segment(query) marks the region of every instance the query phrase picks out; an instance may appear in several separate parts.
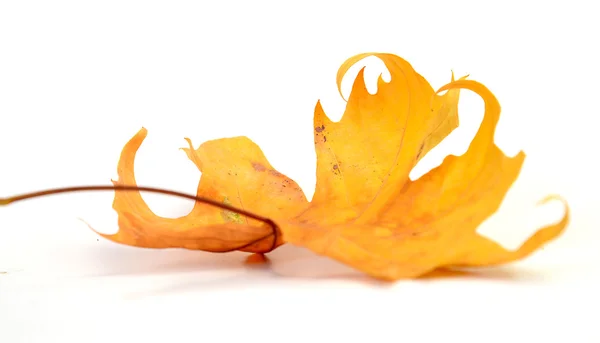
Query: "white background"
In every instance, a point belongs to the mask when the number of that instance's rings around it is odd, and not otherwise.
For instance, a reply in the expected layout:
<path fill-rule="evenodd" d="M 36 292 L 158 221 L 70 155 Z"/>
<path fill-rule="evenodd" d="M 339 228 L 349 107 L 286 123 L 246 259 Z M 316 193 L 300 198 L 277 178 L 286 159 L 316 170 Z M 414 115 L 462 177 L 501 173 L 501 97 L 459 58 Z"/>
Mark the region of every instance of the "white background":
<path fill-rule="evenodd" d="M 368 51 L 391 52 L 408 60 L 436 89 L 449 81 L 451 71 L 485 83 L 504 106 L 496 142 L 510 156 L 524 149 L 528 156 L 521 175 L 498 212 L 480 230 L 513 249 L 538 227 L 562 216 L 560 205 L 535 206 L 548 193 L 560 193 L 571 203 L 573 219 L 566 234 L 529 259 L 510 266 L 482 271 L 478 277 L 416 280 L 382 285 L 335 263 L 289 246 L 273 252 L 271 268 L 244 267 L 242 254 L 219 255 L 177 250 L 154 251 L 121 246 L 98 238 L 78 217 L 107 233 L 117 231 L 111 192 L 57 196 L 0 208 L 0 342 L 234 342 L 348 342 L 439 342 L 551 341 L 598 342 L 597 320 L 600 266 L 597 147 L 599 63 L 597 11 L 592 1 L 317 1 L 250 1 L 2 1 L 0 7 L 0 197 L 63 185 L 108 184 L 116 173 L 116 164 L 123 144 L 144 125 L 150 132 L 137 157 L 136 172 L 140 184 L 194 193 L 200 173 L 179 149 L 189 136 L 196 146 L 208 139 L 245 135 L 257 142 L 276 169 L 298 181 L 310 199 L 314 191 L 315 161 L 312 132 L 313 107 L 319 98 L 331 119 L 340 119 L 345 106 L 334 85 L 337 68 L 348 57 Z M 445 154 L 464 152 L 482 117 L 482 100 L 463 90 L 460 103 L 461 127 L 419 164 L 416 176 L 439 163 Z M 158 215 L 183 216 L 193 205 L 188 201 L 144 194 Z M 371 91 L 383 64 L 371 58 L 366 74 Z M 346 96 L 359 66 L 344 81 Z"/>

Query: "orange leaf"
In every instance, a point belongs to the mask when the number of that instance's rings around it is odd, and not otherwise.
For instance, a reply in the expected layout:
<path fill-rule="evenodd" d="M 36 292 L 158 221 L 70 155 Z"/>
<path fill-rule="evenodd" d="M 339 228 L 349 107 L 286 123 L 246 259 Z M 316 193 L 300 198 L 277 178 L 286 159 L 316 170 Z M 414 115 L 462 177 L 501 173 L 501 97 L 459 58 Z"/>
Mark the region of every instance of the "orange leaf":
<path fill-rule="evenodd" d="M 366 56 L 376 56 L 384 62 L 391 75 L 389 84 L 379 78 L 377 94 L 368 94 L 362 69 L 354 83 L 344 116 L 338 123 L 329 120 L 318 102 L 314 114 L 314 135 L 317 158 L 317 179 L 314 197 L 309 203 L 296 183 L 273 169 L 257 146 L 247 138 L 239 137 L 206 142 L 195 151 L 191 146 L 184 151 L 203 173 L 196 194 L 274 219 L 285 241 L 333 258 L 375 277 L 388 280 L 417 277 L 439 268 L 453 266 L 480 266 L 500 264 L 523 258 L 562 233 L 568 222 L 568 206 L 561 222 L 539 230 L 516 251 L 510 251 L 477 233 L 479 225 L 496 211 L 519 174 L 525 156 L 523 152 L 508 158 L 494 143 L 494 134 L 500 113 L 500 105 L 492 93 L 482 84 L 463 78 L 452 80 L 437 92 L 404 60 L 392 54 L 360 54 L 347 60 L 337 73 L 338 90 L 347 69 Z M 155 248 L 178 247 L 211 251 L 231 251 L 268 252 L 273 246 L 273 235 L 267 226 L 235 213 L 207 207 L 199 202 L 186 217 L 171 219 L 159 217 L 150 210 L 139 194 L 116 191 L 114 209 L 118 212 L 120 230 L 116 235 L 103 235 L 118 243 Z M 409 180 L 409 173 L 419 160 L 458 126 L 459 89 L 467 89 L 479 95 L 486 102 L 484 119 L 467 152 L 461 156 L 448 156 L 441 165 L 415 181 Z M 124 148 L 119 165 L 119 180 L 114 184 L 135 185 L 133 163 L 135 155 L 147 132 L 142 129 Z"/>

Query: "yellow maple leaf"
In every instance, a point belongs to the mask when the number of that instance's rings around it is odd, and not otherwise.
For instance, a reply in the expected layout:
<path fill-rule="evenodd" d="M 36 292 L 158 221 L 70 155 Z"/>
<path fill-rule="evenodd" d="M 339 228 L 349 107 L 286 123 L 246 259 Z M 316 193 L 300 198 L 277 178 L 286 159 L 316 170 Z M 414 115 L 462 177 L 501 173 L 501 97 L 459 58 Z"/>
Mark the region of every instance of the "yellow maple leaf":
<path fill-rule="evenodd" d="M 418 277 L 439 268 L 496 265 L 524 258 L 563 232 L 569 220 L 569 210 L 566 202 L 558 196 L 549 196 L 543 202 L 555 199 L 564 202 L 565 214 L 559 222 L 540 229 L 517 250 L 508 250 L 492 240 L 477 233 L 477 228 L 496 211 L 519 174 L 525 155 L 521 152 L 513 157 L 506 156 L 493 142 L 501 107 L 494 95 L 482 84 L 464 77 L 450 82 L 437 91 L 403 59 L 391 54 L 369 53 L 355 56 L 344 62 L 338 72 L 337 85 L 341 90 L 341 80 L 351 66 L 365 57 L 375 56 L 384 62 L 391 75 L 391 82 L 378 81 L 376 94 L 369 94 L 365 86 L 363 68 L 356 78 L 342 120 L 332 123 L 317 102 L 314 118 L 314 139 L 317 158 L 317 182 L 313 198 L 309 203 L 297 184 L 274 169 L 256 144 L 244 136 L 207 141 L 195 150 L 190 140 L 184 151 L 202 173 L 197 192 L 197 202 L 189 214 L 180 218 L 163 218 L 153 213 L 141 197 L 133 172 L 135 155 L 147 133 L 145 129 L 140 130 L 124 147 L 118 166 L 119 179 L 113 182 L 117 188 L 113 206 L 119 216 L 119 232 L 102 236 L 114 242 L 140 247 L 163 248 L 175 247 L 216 252 L 240 251 L 266 253 L 285 242 L 310 249 L 316 253 L 333 258 L 379 279 L 392 280 Z M 467 89 L 479 95 L 485 102 L 485 117 L 467 152 L 460 156 L 448 156 L 441 165 L 413 182 L 408 176 L 418 161 L 458 126 L 459 89 Z M 0 205 L 32 197 L 28 195 L 1 200 Z"/>

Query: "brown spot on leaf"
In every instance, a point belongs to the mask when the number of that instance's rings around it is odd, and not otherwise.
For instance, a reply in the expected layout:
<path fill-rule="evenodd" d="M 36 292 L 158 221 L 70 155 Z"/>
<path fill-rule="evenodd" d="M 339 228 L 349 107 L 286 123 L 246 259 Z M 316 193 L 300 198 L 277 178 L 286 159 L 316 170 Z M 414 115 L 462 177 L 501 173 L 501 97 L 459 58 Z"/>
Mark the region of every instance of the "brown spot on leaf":
<path fill-rule="evenodd" d="M 327 142 L 327 137 L 325 136 L 323 136 L 323 142 Z"/>
<path fill-rule="evenodd" d="M 266 170 L 266 167 L 259 163 L 253 162 L 252 165 L 254 169 L 255 170 L 259 172 L 262 172 Z"/>
<path fill-rule="evenodd" d="M 314 128 L 316 129 L 314 130 L 319 133 L 323 131 L 325 128 L 325 126 L 323 125 L 319 127 Z"/>
<path fill-rule="evenodd" d="M 277 177 L 284 177 L 284 175 L 275 170 L 269 170 L 269 173 L 274 176 Z"/>

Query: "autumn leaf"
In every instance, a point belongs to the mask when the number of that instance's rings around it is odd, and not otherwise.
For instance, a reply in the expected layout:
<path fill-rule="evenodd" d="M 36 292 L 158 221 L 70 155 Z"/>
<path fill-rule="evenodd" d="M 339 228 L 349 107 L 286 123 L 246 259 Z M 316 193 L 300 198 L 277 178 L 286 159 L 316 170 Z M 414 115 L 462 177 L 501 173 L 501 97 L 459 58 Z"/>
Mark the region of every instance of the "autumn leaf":
<path fill-rule="evenodd" d="M 494 143 L 494 134 L 500 113 L 500 105 L 492 93 L 480 83 L 462 78 L 454 80 L 437 91 L 402 58 L 389 54 L 361 54 L 348 59 L 339 70 L 337 79 L 338 89 L 347 70 L 358 61 L 369 56 L 376 56 L 384 62 L 392 77 L 388 84 L 379 77 L 376 94 L 369 94 L 364 83 L 364 68 L 359 72 L 352 89 L 344 115 L 339 122 L 331 122 L 317 102 L 314 118 L 314 138 L 317 157 L 317 181 L 313 198 L 309 204 L 297 184 L 273 169 L 259 148 L 249 139 L 240 137 L 211 141 L 203 144 L 198 150 L 186 149 L 186 153 L 202 172 L 197 195 L 230 202 L 237 207 L 272 218 L 277 224 L 284 241 L 333 258 L 377 278 L 392 280 L 417 277 L 441 267 L 496 265 L 525 257 L 561 233 L 568 222 L 568 211 L 559 223 L 540 230 L 516 251 L 511 251 L 477 233 L 477 227 L 498 209 L 505 195 L 519 174 L 525 156 L 523 152 L 508 158 Z M 139 195 L 128 193 L 116 194 L 114 207 L 120 215 L 120 233 L 106 238 L 125 244 L 155 247 L 180 247 L 213 251 L 229 251 L 241 246 L 243 251 L 266 252 L 269 229 L 242 218 L 197 205 L 188 216 L 172 220 L 158 217 L 149 210 Z M 461 156 L 448 156 L 441 165 L 415 181 L 409 180 L 409 173 L 419 160 L 458 126 L 459 89 L 474 91 L 486 102 L 484 119 L 467 152 Z M 145 134 L 143 129 L 124 149 L 119 166 L 120 182 L 134 185 L 133 158 Z M 211 247 L 207 242 L 219 242 L 218 248 Z"/>
<path fill-rule="evenodd" d="M 124 147 L 118 165 L 118 180 L 112 182 L 116 189 L 113 207 L 119 217 L 119 231 L 114 234 L 99 234 L 113 242 L 146 248 L 182 248 L 215 252 L 241 251 L 264 254 L 287 242 L 337 260 L 376 278 L 390 280 L 419 277 L 440 268 L 488 266 L 506 263 L 525 258 L 562 233 L 570 220 L 568 204 L 559 196 L 548 196 L 542 203 L 554 200 L 562 201 L 566 211 L 559 222 L 540 229 L 517 250 L 509 250 L 477 232 L 478 227 L 498 210 L 507 192 L 519 175 L 525 156 L 522 151 L 512 158 L 507 156 L 494 144 L 494 136 L 500 113 L 499 101 L 482 83 L 462 78 L 452 80 L 437 91 L 403 59 L 391 54 L 369 53 L 352 57 L 343 63 L 337 74 L 337 85 L 341 95 L 341 80 L 352 65 L 368 56 L 375 56 L 383 61 L 391 75 L 391 82 L 377 81 L 377 94 L 370 94 L 365 87 L 363 67 L 355 81 L 343 116 L 339 122 L 330 121 L 318 101 L 314 116 L 314 141 L 317 158 L 317 180 L 313 199 L 309 202 L 296 183 L 274 169 L 258 146 L 245 136 L 207 141 L 194 150 L 191 140 L 183 151 L 202 173 L 196 196 L 184 195 L 175 192 L 138 187 L 134 175 L 135 156 L 148 132 L 141 129 Z M 458 101 L 461 88 L 479 94 L 485 104 L 484 118 L 466 153 L 460 156 L 449 155 L 440 165 L 413 182 L 408 175 L 418 162 L 458 126 Z M 141 196 L 141 191 L 152 191 L 187 197 L 197 202 L 188 215 L 178 218 L 163 218 L 152 212 Z M 0 205 L 41 195 L 69 191 L 65 189 L 0 199 Z"/>

